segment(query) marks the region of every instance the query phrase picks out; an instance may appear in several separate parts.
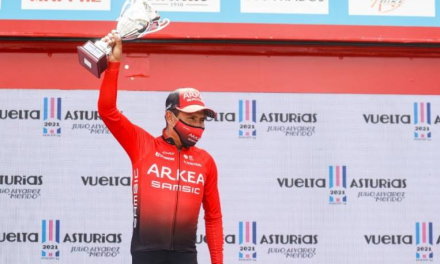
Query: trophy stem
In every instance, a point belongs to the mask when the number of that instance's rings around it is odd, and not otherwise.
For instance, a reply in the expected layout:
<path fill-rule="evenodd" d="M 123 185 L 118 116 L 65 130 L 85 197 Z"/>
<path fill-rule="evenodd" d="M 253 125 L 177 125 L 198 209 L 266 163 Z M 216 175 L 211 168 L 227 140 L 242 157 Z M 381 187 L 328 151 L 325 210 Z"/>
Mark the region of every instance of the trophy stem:
<path fill-rule="evenodd" d="M 99 40 L 95 42 L 94 43 L 97 48 L 98 48 L 107 55 L 110 55 L 112 51 L 112 47 L 107 43 L 100 40 Z"/>

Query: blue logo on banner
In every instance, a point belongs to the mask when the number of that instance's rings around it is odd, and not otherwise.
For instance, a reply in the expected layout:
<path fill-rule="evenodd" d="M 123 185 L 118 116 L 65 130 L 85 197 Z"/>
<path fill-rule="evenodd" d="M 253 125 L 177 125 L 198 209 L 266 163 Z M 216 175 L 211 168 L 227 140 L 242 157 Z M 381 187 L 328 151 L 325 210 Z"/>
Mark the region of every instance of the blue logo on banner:
<path fill-rule="evenodd" d="M 42 259 L 59 259 L 60 255 L 60 220 L 42 220 L 42 250 L 41 255 Z"/>
<path fill-rule="evenodd" d="M 433 223 L 431 222 L 416 222 L 416 248 L 417 246 L 416 253 L 416 260 L 421 261 L 433 260 L 434 255 L 433 250 Z"/>
<path fill-rule="evenodd" d="M 347 197 L 346 193 L 347 187 L 347 171 L 346 166 L 329 166 L 329 183 L 330 193 L 329 200 L 330 204 L 345 204 L 347 201 Z"/>
<path fill-rule="evenodd" d="M 44 120 L 43 135 L 48 136 L 57 136 L 61 135 L 61 111 L 62 103 L 61 98 L 51 98 L 45 97 L 44 100 Z"/>
<path fill-rule="evenodd" d="M 257 224 L 254 220 L 254 222 L 239 222 L 239 261 L 245 261 L 256 260 L 257 256 L 256 248 L 257 242 Z"/>
<path fill-rule="evenodd" d="M 427 102 L 429 103 L 414 103 L 414 127 L 415 125 L 414 138 L 417 140 L 430 140 L 432 135 L 431 134 L 431 103 Z"/>
<path fill-rule="evenodd" d="M 239 100 L 239 137 L 242 138 L 255 138 L 257 134 L 256 125 L 257 121 L 256 112 L 256 100 Z"/>

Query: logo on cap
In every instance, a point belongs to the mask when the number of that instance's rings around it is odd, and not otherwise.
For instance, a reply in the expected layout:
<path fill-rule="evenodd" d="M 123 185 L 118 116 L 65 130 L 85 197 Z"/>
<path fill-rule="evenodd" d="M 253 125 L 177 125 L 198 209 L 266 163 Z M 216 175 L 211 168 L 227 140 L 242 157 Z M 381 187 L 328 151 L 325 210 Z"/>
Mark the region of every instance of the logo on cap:
<path fill-rule="evenodd" d="M 185 89 L 183 93 L 183 99 L 188 103 L 194 101 L 203 101 L 201 95 L 197 90 L 189 88 L 190 89 Z"/>

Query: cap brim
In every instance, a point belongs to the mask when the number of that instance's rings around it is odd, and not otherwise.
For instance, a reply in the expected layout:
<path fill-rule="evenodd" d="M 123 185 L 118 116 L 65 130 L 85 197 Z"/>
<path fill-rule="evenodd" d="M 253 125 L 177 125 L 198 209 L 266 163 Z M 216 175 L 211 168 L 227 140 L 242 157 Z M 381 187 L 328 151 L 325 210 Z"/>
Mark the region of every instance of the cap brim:
<path fill-rule="evenodd" d="M 214 110 L 211 109 L 204 106 L 196 105 L 192 105 L 182 108 L 176 107 L 177 110 L 187 113 L 192 113 L 200 111 L 205 111 L 208 117 L 215 118 L 216 118 L 217 114 Z"/>

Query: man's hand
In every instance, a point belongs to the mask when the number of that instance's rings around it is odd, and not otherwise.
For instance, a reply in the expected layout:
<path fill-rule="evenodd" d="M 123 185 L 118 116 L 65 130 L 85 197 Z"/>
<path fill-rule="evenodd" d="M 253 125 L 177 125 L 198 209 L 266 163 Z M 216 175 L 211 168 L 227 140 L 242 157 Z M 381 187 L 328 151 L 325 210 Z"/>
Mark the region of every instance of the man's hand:
<path fill-rule="evenodd" d="M 116 30 L 112 30 L 112 32 L 108 34 L 108 35 L 101 39 L 101 41 L 108 43 L 112 48 L 112 52 L 110 53 L 108 61 L 113 62 L 120 62 L 122 54 L 122 42 L 120 37 Z"/>

